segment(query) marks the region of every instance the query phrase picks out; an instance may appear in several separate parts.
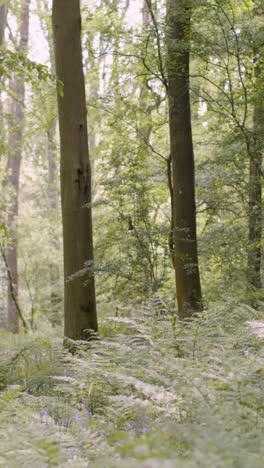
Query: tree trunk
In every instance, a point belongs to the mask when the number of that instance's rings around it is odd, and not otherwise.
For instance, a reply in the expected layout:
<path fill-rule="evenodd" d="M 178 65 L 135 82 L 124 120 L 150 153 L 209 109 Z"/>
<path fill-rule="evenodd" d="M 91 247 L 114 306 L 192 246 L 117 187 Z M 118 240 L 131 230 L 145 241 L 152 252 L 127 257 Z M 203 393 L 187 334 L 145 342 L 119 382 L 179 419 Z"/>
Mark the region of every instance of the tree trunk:
<path fill-rule="evenodd" d="M 3 3 L 0 7 L 0 46 L 2 46 L 4 39 L 4 35 L 6 24 L 7 13 L 8 9 L 8 5 L 7 3 Z"/>
<path fill-rule="evenodd" d="M 50 300 L 51 312 L 50 317 L 51 323 L 55 325 L 60 323 L 61 319 L 59 312 L 61 307 L 62 300 L 60 292 L 60 288 L 58 291 L 60 276 L 58 261 L 59 249 L 58 240 L 54 234 L 52 227 L 58 218 L 59 210 L 59 203 L 57 189 L 57 151 L 55 142 L 56 132 L 56 127 L 57 119 L 55 118 L 48 123 L 47 135 L 48 141 L 48 176 L 49 190 L 48 194 L 49 198 L 51 233 L 51 242 L 54 254 L 52 260 L 49 265 L 50 289 Z"/>
<path fill-rule="evenodd" d="M 87 267 L 92 266 L 93 260 L 92 219 L 91 207 L 86 205 L 91 204 L 91 172 L 88 147 L 86 106 L 81 44 L 81 29 L 80 0 L 53 0 L 53 29 L 55 49 L 55 62 L 58 79 L 63 83 L 63 96 L 58 85 L 58 104 L 61 150 L 61 180 L 64 256 L 64 300 L 65 336 L 72 339 L 88 339 L 91 335 L 90 330 L 98 331 L 96 307 L 94 275 L 91 271 L 87 271 Z"/>
<path fill-rule="evenodd" d="M 52 226 L 59 213 L 59 201 L 57 187 L 57 182 L 58 166 L 57 157 L 56 138 L 57 116 L 50 120 L 48 124 L 47 134 L 48 140 L 48 171 L 49 191 L 49 195 L 51 219 L 51 226 Z M 51 312 L 50 319 L 53 325 L 59 324 L 61 319 L 59 312 L 61 307 L 62 301 L 60 290 L 58 290 L 60 275 L 58 260 L 59 252 L 59 245 L 58 240 L 51 231 L 51 242 L 53 246 L 54 256 L 53 261 L 49 264 L 50 287 L 51 288 L 50 297 Z M 52 75 L 55 75 L 55 61 L 53 43 L 52 33 L 48 28 L 48 41 Z M 48 16 L 49 14 L 49 6 L 46 2 L 45 7 Z"/>
<path fill-rule="evenodd" d="M 255 79 L 256 93 L 253 114 L 253 143 L 249 147 L 250 168 L 249 179 L 249 245 L 247 271 L 248 273 L 248 290 L 251 295 L 253 292 L 252 299 L 253 305 L 255 305 L 254 293 L 261 290 L 261 259 L 262 223 L 262 181 L 263 177 L 262 170 L 262 165 L 264 141 L 263 139 L 264 125 L 264 102 L 262 80 L 262 65 L 263 61 L 262 52 L 263 47 L 261 39 L 262 35 L 257 32 L 253 51 L 255 66 Z M 255 13 L 256 19 L 260 16 L 264 17 L 264 7 L 260 5 L 258 6 L 256 1 L 255 6 Z M 263 27 L 259 32 L 263 33 Z"/>
<path fill-rule="evenodd" d="M 59 243 L 56 235 L 54 235 L 54 224 L 58 219 L 60 207 L 59 200 L 59 195 L 57 187 L 58 165 L 57 157 L 56 136 L 57 119 L 56 110 L 56 99 L 51 99 L 46 123 L 48 171 L 48 193 L 50 213 L 49 219 L 50 229 L 50 242 L 52 245 L 52 259 L 49 265 L 50 295 L 50 308 L 49 319 L 53 325 L 59 324 L 61 321 L 60 313 L 62 301 L 61 293 L 59 285 L 60 285 L 59 253 Z M 43 34 L 47 40 L 49 51 L 49 55 L 51 66 L 51 74 L 55 76 L 55 63 L 52 31 L 50 29 L 50 8 L 48 0 L 37 0 L 38 14 Z"/>
<path fill-rule="evenodd" d="M 6 26 L 7 15 L 8 7 L 7 3 L 3 3 L 0 7 L 0 47 L 4 46 L 3 45 L 4 39 L 4 34 Z M 0 89 L 0 125 L 1 123 L 0 136 L 1 140 L 4 140 L 4 133 L 3 126 L 4 128 L 3 121 L 3 113 L 2 96 L 2 92 Z M 1 76 L 2 80 L 2 85 L 4 82 L 4 78 L 5 77 Z"/>
<path fill-rule="evenodd" d="M 19 316 L 16 304 L 14 300 L 14 295 L 18 298 L 18 266 L 17 243 L 17 225 L 16 227 L 18 213 L 19 191 L 19 181 L 22 152 L 22 147 L 24 119 L 24 111 L 25 87 L 23 78 L 15 76 L 13 83 L 13 92 L 15 97 L 12 101 L 12 129 L 10 127 L 8 165 L 7 163 L 8 175 L 8 182 L 13 191 L 11 204 L 8 216 L 8 231 L 10 239 L 10 245 L 7 252 L 7 262 L 13 284 L 13 294 L 9 286 L 8 290 L 8 326 L 9 330 L 16 334 L 19 330 Z M 20 26 L 19 51 L 26 52 L 28 46 L 29 28 L 29 8 L 30 0 L 25 0 L 21 7 L 21 21 Z"/>
<path fill-rule="evenodd" d="M 194 159 L 192 137 L 189 80 L 189 54 L 190 32 L 190 9 L 188 0 L 169 0 L 167 14 L 167 38 L 168 60 L 167 66 L 168 72 L 169 124 L 170 132 L 170 142 L 172 165 L 173 191 L 173 234 L 178 314 L 181 319 L 191 316 L 202 309 L 202 301 L 198 261 L 196 227 L 195 187 L 194 168 Z"/>

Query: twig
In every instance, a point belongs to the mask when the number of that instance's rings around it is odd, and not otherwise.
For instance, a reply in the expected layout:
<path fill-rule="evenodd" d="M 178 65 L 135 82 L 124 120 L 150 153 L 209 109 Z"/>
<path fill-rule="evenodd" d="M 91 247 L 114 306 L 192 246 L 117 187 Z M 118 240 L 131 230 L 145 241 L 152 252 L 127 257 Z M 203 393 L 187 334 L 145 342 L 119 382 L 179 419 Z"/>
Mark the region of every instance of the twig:
<path fill-rule="evenodd" d="M 24 330 L 25 333 L 28 333 L 28 326 L 24 317 L 20 306 L 18 300 L 14 287 L 14 284 L 11 272 L 10 271 L 5 253 L 2 245 L 0 243 L 0 248 L 2 256 L 6 269 L 8 275 L 9 287 L 11 296 L 13 300 L 19 317 L 22 323 Z"/>

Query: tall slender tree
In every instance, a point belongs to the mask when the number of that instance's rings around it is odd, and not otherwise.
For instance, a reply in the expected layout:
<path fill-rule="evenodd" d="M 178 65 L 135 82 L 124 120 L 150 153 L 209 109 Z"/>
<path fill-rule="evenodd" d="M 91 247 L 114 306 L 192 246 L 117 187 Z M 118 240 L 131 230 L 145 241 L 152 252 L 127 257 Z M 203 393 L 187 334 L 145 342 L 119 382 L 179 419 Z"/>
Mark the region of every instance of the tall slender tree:
<path fill-rule="evenodd" d="M 17 301 L 13 298 L 18 296 L 18 264 L 17 241 L 17 229 L 16 225 L 18 213 L 19 191 L 19 182 L 22 153 L 22 148 L 24 121 L 25 86 L 23 77 L 14 74 L 12 86 L 12 91 L 14 96 L 11 101 L 12 127 L 10 124 L 9 147 L 8 162 L 7 166 L 8 172 L 8 182 L 13 191 L 10 209 L 8 215 L 8 230 L 10 238 L 10 245 L 7 252 L 7 262 L 12 283 L 12 292 L 9 281 L 8 296 L 8 327 L 10 331 L 17 333 L 19 329 L 19 312 L 17 308 Z M 28 47 L 29 31 L 29 10 L 30 0 L 26 0 L 22 3 L 21 12 L 18 51 L 26 53 Z"/>
<path fill-rule="evenodd" d="M 58 90 L 58 105 L 61 149 L 61 185 L 64 253 L 64 298 L 65 336 L 72 339 L 86 339 L 90 337 L 92 331 L 98 331 L 97 319 L 94 276 L 91 270 L 93 259 L 92 218 L 91 207 L 91 171 L 88 147 L 86 101 L 82 57 L 80 0 L 53 0 L 52 12 L 56 71 L 58 79 L 63 83 L 63 93 L 59 83 Z"/>
<path fill-rule="evenodd" d="M 49 99 L 48 102 L 49 109 L 45 125 L 47 138 L 47 151 L 48 173 L 48 188 L 49 206 L 51 230 L 50 235 L 53 254 L 49 265 L 50 287 L 50 307 L 51 309 L 50 320 L 55 324 L 59 322 L 61 318 L 59 313 L 61 306 L 61 292 L 59 287 L 60 279 L 60 272 L 58 260 L 59 254 L 59 243 L 53 231 L 54 226 L 54 222 L 58 217 L 60 208 L 59 195 L 57 187 L 58 169 L 58 157 L 56 143 L 57 120 L 56 103 L 53 99 Z M 51 67 L 51 73 L 55 76 L 55 63 L 53 41 L 51 26 L 50 9 L 48 0 L 38 0 L 37 2 L 40 21 L 42 30 L 48 44 L 49 56 Z"/>
<path fill-rule="evenodd" d="M 6 3 L 2 3 L 0 6 L 0 47 L 3 43 L 4 39 L 4 33 L 6 24 L 7 12 L 8 8 L 8 4 Z"/>
<path fill-rule="evenodd" d="M 202 309 L 202 301 L 198 261 L 196 225 L 195 188 L 194 161 L 191 121 L 189 72 L 190 52 L 189 54 L 190 42 L 191 0 L 169 0 L 167 6 L 167 41 L 168 61 L 167 59 L 170 142 L 172 165 L 173 189 L 173 235 L 178 312 L 180 318 L 191 316 L 196 312 Z"/>
<path fill-rule="evenodd" d="M 253 294 L 261 289 L 261 280 L 262 230 L 263 215 L 262 204 L 262 185 L 263 181 L 262 166 L 264 143 L 263 135 L 264 127 L 264 101 L 262 79 L 263 81 L 263 54 L 264 50 L 263 43 L 264 19 L 264 7 L 260 1 L 256 0 L 254 7 L 254 14 L 256 27 L 255 36 L 253 43 L 253 54 L 255 82 L 255 99 L 253 111 L 253 138 L 248 145 L 248 151 L 250 162 L 249 187 L 249 239 L 248 262 L 248 284 L 249 292 Z"/>

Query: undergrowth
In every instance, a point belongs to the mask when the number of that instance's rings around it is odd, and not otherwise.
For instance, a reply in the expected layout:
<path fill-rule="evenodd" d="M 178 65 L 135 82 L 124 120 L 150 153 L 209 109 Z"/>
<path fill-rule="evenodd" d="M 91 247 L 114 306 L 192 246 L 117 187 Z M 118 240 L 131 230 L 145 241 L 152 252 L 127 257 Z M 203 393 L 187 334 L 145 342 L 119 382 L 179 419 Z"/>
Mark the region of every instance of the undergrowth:
<path fill-rule="evenodd" d="M 134 317 L 107 317 L 102 324 L 100 340 L 88 344 L 79 342 L 74 355 L 62 349 L 62 341 L 48 332 L 17 338 L 3 333 L 1 337 L 0 392 L 0 466 L 41 468 L 54 466 L 93 467 L 196 467 L 251 467 L 264 467 L 264 448 L 262 441 L 264 430 L 264 341 L 252 333 L 248 321 L 263 318 L 262 314 L 246 306 L 229 303 L 215 305 L 189 323 L 177 323 L 163 303 L 154 303 Z"/>

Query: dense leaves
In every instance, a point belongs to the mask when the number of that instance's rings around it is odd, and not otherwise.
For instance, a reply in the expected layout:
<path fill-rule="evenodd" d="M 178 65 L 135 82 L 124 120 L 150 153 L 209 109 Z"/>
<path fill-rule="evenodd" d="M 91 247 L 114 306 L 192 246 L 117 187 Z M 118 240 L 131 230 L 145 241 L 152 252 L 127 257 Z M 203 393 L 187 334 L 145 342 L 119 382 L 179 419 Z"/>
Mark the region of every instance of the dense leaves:
<path fill-rule="evenodd" d="M 52 77 L 48 67 L 44 65 L 30 60 L 26 57 L 24 53 L 11 51 L 13 50 L 2 49 L 0 53 L 0 75 L 11 79 L 12 73 L 15 73 L 23 76 L 26 82 L 31 82 L 35 80 L 46 80 Z M 55 76 L 52 78 L 55 79 Z"/>

